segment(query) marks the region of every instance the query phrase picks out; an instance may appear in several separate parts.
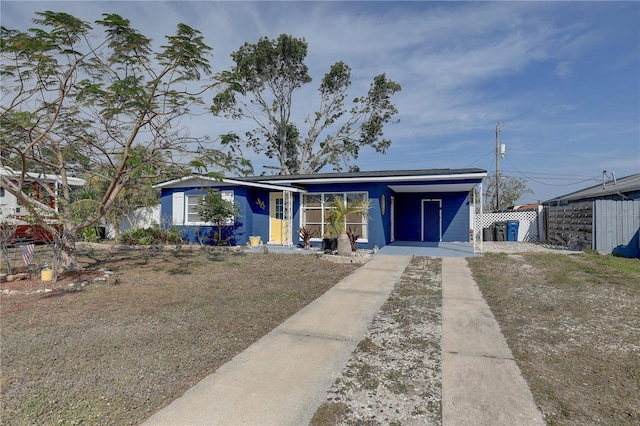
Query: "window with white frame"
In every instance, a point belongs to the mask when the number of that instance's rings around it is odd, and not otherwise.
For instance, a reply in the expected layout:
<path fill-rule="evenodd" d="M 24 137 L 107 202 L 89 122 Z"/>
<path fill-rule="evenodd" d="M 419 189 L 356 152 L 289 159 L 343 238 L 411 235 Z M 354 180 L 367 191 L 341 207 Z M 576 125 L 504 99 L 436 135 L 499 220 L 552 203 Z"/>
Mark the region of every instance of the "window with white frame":
<path fill-rule="evenodd" d="M 186 214 L 185 221 L 185 225 L 211 225 L 211 223 L 203 222 L 196 208 L 200 202 L 204 194 L 197 195 L 185 195 L 185 210 Z M 234 191 L 220 191 L 220 194 L 223 200 L 234 203 Z M 232 216 L 227 219 L 225 223 L 227 225 L 233 225 L 235 218 Z"/>
<path fill-rule="evenodd" d="M 340 193 L 311 193 L 303 194 L 302 199 L 302 205 L 301 226 L 306 228 L 311 231 L 313 236 L 312 240 L 319 240 L 329 233 L 328 218 L 332 209 L 331 205 L 334 201 L 336 196 L 341 197 L 344 203 L 361 202 L 368 200 L 368 192 L 342 192 Z M 357 236 L 359 241 L 366 241 L 368 237 L 368 223 L 366 217 L 363 213 L 351 213 L 345 218 L 346 224 L 345 230 L 353 232 Z"/>
<path fill-rule="evenodd" d="M 281 197 L 279 197 L 274 200 L 275 201 L 274 208 L 275 219 L 282 220 L 284 219 L 284 199 Z"/>

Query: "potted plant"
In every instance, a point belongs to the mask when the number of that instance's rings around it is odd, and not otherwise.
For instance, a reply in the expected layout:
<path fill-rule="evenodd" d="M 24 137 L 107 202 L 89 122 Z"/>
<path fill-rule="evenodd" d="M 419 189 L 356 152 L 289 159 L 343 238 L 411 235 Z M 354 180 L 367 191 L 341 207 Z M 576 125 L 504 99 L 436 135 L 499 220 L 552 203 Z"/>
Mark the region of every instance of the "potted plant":
<path fill-rule="evenodd" d="M 314 232 L 309 229 L 305 227 L 302 227 L 298 229 L 299 237 L 302 239 L 303 243 L 303 248 L 306 250 L 310 248 L 310 239 L 314 236 Z"/>
<path fill-rule="evenodd" d="M 347 256 L 352 254 L 351 243 L 346 231 L 346 219 L 348 215 L 356 213 L 362 214 L 364 219 L 369 219 L 370 202 L 366 200 L 355 202 L 346 202 L 341 196 L 335 196 L 334 201 L 330 204 L 331 210 L 328 219 L 329 228 L 331 233 L 338 236 L 337 245 L 338 255 Z"/>
<path fill-rule="evenodd" d="M 356 234 L 355 231 L 350 228 L 347 231 L 347 235 L 350 241 L 351 249 L 353 252 L 357 251 L 357 241 L 359 237 L 360 239 L 360 235 Z"/>

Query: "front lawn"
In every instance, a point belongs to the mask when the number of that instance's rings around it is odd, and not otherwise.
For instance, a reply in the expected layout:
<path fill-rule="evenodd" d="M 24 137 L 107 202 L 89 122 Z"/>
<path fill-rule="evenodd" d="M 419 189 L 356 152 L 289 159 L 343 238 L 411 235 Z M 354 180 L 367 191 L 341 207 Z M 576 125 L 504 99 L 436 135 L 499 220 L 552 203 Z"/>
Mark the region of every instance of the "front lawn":
<path fill-rule="evenodd" d="M 513 255 L 499 254 L 486 254 L 482 257 L 469 259 L 475 279 L 498 321 L 517 362 L 548 424 L 640 424 L 640 307 L 640 260 L 590 254 L 578 255 L 540 254 L 530 253 Z"/>
<path fill-rule="evenodd" d="M 81 262 L 90 269 L 104 267 L 114 272 L 109 281 L 92 283 L 79 291 L 57 291 L 45 294 L 3 295 L 0 321 L 2 338 L 0 424 L 10 425 L 39 424 L 137 424 L 165 405 L 326 291 L 357 267 L 351 264 L 337 264 L 306 255 L 224 253 L 210 250 L 184 251 L 139 250 L 118 252 L 96 250 L 82 253 Z"/>

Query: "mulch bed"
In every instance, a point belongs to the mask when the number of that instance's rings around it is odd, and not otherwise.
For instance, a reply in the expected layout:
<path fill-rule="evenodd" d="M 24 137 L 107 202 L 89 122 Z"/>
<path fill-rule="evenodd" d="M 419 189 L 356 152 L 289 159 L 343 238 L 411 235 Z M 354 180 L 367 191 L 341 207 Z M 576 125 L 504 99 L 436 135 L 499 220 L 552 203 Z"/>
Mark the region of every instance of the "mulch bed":
<path fill-rule="evenodd" d="M 41 281 L 39 273 L 32 273 L 32 279 L 24 279 L 8 282 L 4 282 L 0 283 L 0 291 L 3 295 L 22 294 L 28 294 L 40 292 L 50 292 L 67 290 L 72 287 L 86 281 L 90 282 L 105 275 L 103 271 L 87 270 L 80 270 L 76 271 L 65 271 L 60 273 L 56 282 L 50 281 Z"/>

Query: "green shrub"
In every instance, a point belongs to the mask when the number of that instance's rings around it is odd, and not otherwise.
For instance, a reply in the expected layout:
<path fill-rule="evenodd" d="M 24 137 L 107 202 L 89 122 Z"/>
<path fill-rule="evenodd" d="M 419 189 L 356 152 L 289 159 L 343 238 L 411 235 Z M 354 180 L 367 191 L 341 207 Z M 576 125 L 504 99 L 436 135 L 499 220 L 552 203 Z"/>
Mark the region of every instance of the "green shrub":
<path fill-rule="evenodd" d="M 172 227 L 166 230 L 162 229 L 158 225 L 145 228 L 132 228 L 121 234 L 119 238 L 119 243 L 127 245 L 142 245 L 165 244 L 179 244 L 182 240 L 180 230 L 176 227 Z"/>
<path fill-rule="evenodd" d="M 178 244 L 182 242 L 182 237 L 181 232 L 178 227 L 173 226 L 166 230 L 165 233 L 166 242 L 170 244 Z"/>
<path fill-rule="evenodd" d="M 139 239 L 139 245 L 151 245 L 155 243 L 156 242 L 153 236 L 151 235 L 146 235 Z"/>
<path fill-rule="evenodd" d="M 78 234 L 78 239 L 79 241 L 88 242 L 97 242 L 99 241 L 99 237 L 96 226 L 92 226 L 82 229 Z"/>

